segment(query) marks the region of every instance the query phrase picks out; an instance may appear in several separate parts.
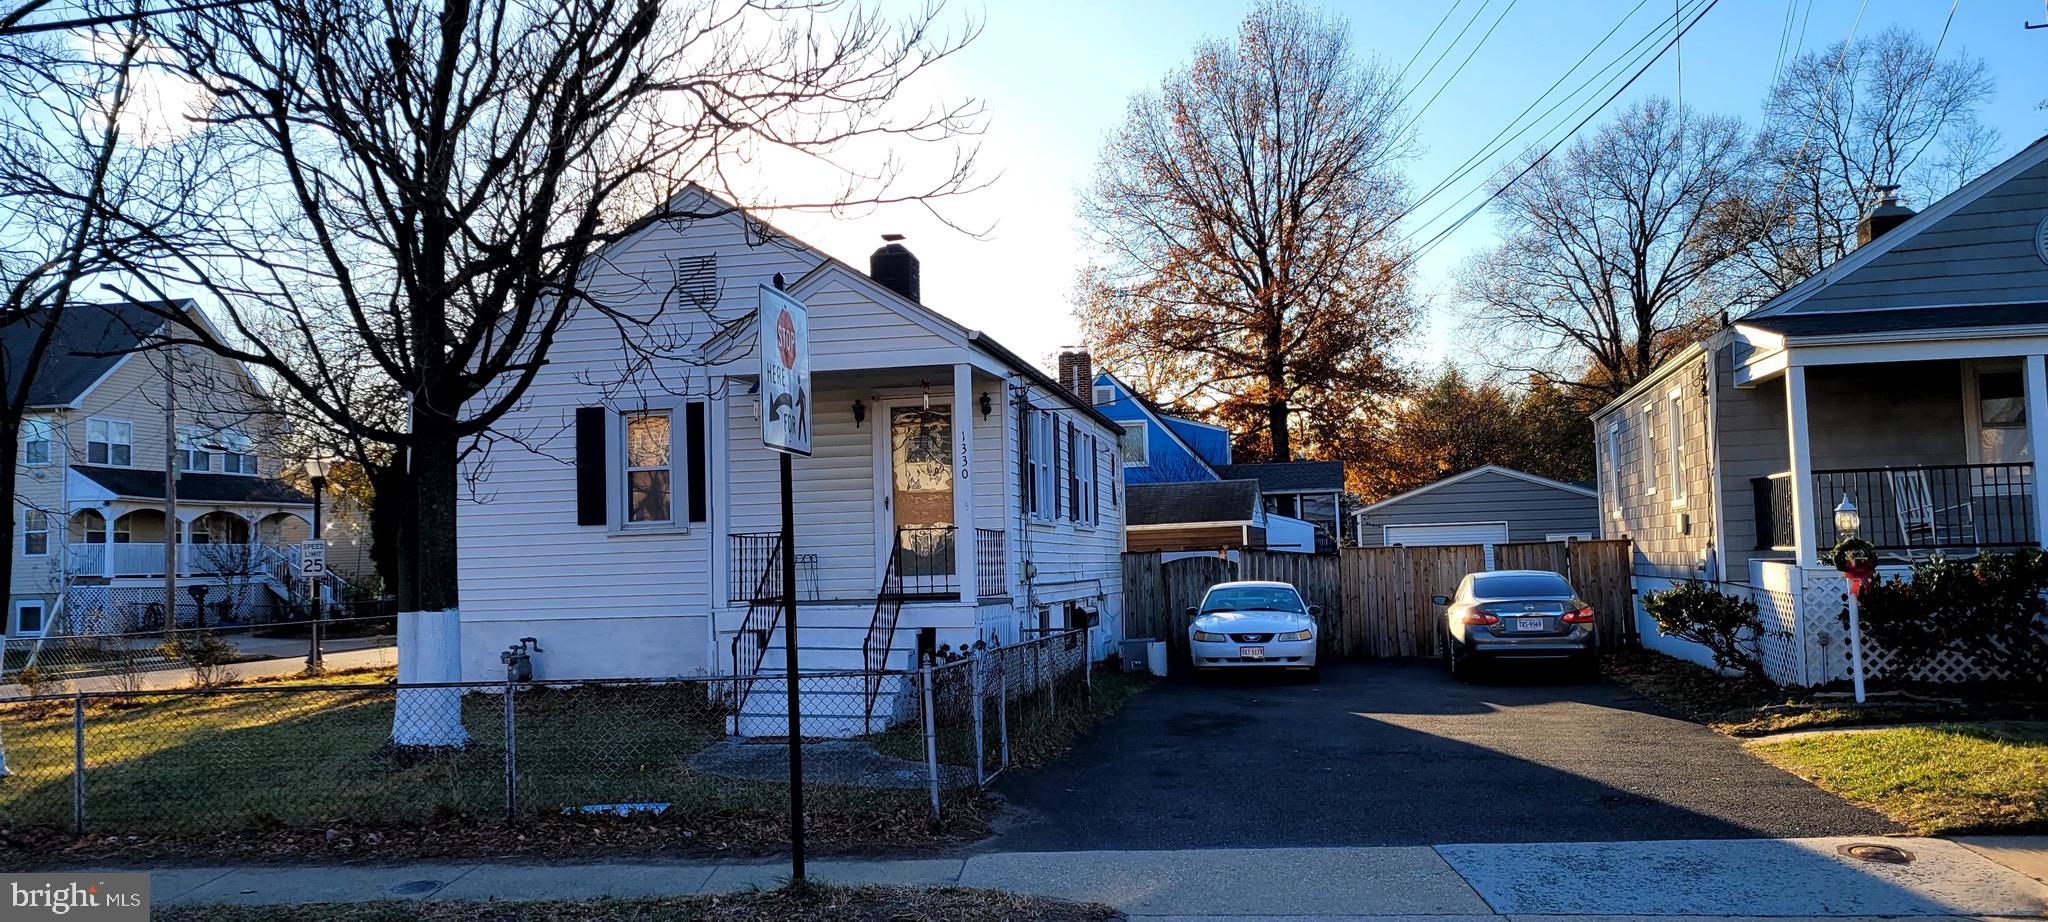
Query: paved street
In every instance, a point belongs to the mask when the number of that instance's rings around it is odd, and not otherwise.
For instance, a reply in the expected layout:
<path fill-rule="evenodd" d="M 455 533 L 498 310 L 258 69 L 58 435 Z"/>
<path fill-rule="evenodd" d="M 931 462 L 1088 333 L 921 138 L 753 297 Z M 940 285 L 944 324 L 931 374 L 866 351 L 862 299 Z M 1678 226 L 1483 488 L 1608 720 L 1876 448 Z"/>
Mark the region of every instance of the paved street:
<path fill-rule="evenodd" d="M 1397 845 L 1821 836 L 1888 832 L 1892 824 L 1745 754 L 1735 740 L 1663 714 L 1622 687 L 1574 682 L 1553 672 L 1501 669 L 1475 685 L 1453 682 L 1433 663 L 1419 660 L 1329 664 L 1318 684 L 1283 677 L 1169 681 L 1136 697 L 1053 766 L 1001 778 L 995 788 L 1016 810 L 988 849 L 1035 850 Z"/>

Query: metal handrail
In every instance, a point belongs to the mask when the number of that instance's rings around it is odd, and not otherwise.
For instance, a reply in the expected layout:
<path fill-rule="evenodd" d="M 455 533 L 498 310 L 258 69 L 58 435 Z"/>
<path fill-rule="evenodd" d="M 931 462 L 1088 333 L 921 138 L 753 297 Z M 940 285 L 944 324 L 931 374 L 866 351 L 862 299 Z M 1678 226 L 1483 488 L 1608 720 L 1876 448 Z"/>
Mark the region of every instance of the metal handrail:
<path fill-rule="evenodd" d="M 863 664 L 869 675 L 865 682 L 864 718 L 871 721 L 882 682 L 878 673 L 886 664 L 903 600 L 899 560 L 902 550 L 902 529 L 894 537 L 868 631 L 863 641 Z"/>
<path fill-rule="evenodd" d="M 731 704 L 735 714 L 742 708 L 765 655 L 769 640 L 779 620 L 783 606 L 780 588 L 780 538 L 779 534 L 757 580 L 748 612 L 732 641 L 734 692 Z"/>

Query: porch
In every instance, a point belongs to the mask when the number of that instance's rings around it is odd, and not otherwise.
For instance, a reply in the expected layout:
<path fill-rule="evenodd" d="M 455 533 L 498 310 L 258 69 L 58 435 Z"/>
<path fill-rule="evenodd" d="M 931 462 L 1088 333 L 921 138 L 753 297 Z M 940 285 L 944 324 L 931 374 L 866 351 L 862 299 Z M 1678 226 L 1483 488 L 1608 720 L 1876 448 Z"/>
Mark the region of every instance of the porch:
<path fill-rule="evenodd" d="M 1782 403 L 1784 450 L 1751 450 L 1755 456 L 1775 455 L 1777 462 L 1749 480 L 1755 557 L 1815 566 L 1847 533 L 1837 525 L 1837 509 L 1856 511 L 1856 533 L 1889 558 L 1904 561 L 1938 552 L 1952 554 L 2048 545 L 2048 496 L 2036 487 L 2035 461 L 2048 452 L 2048 378 L 2041 355 L 1986 355 L 1901 361 L 1852 361 L 1898 355 L 1898 350 L 1861 351 L 1837 347 L 1822 351 L 1786 350 L 1794 364 L 1738 385 L 1752 391 L 1734 399 Z M 1732 464 L 1754 463 L 1762 457 L 1743 458 L 1740 444 L 1723 444 Z M 1970 344 L 1927 344 L 1930 351 Z"/>
<path fill-rule="evenodd" d="M 175 528 L 167 528 L 162 508 L 116 502 L 107 506 L 79 509 L 69 517 L 64 562 L 65 574 L 72 579 L 112 580 L 165 577 L 167 544 L 176 543 L 177 575 L 198 578 L 285 578 L 297 568 L 297 545 L 310 535 L 309 523 L 294 511 L 208 509 L 203 507 L 182 511 Z"/>

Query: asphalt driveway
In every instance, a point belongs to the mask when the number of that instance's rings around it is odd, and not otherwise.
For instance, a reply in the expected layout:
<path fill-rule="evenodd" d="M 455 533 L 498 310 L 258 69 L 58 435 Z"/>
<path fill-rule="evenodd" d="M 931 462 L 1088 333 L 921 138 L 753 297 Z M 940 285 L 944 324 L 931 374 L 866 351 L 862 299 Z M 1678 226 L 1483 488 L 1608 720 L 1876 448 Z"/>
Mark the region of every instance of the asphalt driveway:
<path fill-rule="evenodd" d="M 1083 850 L 1596 841 L 1856 835 L 1892 831 L 1892 824 L 1744 753 L 1738 742 L 1663 713 L 1621 686 L 1581 683 L 1542 668 L 1500 670 L 1475 685 L 1455 682 L 1424 660 L 1327 664 L 1318 684 L 1284 677 L 1169 681 L 1136 697 L 1052 767 L 1007 775 L 995 787 L 1015 810 L 988 847 L 1007 850 Z"/>

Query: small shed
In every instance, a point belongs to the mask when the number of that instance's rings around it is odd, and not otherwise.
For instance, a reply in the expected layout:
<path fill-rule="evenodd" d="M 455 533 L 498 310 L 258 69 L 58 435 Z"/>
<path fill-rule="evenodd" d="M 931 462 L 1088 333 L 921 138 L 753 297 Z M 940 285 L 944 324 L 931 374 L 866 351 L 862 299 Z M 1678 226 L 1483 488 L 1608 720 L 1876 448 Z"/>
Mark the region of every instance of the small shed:
<path fill-rule="evenodd" d="M 1258 484 L 1250 479 L 1193 482 L 1130 484 L 1126 487 L 1127 519 L 1125 530 L 1126 552 L 1220 551 L 1265 546 L 1265 533 Z"/>
<path fill-rule="evenodd" d="M 1593 489 L 1495 465 L 1485 465 L 1364 507 L 1353 513 L 1355 537 L 1361 547 L 1483 544 L 1487 568 L 1492 567 L 1494 544 L 1599 538 L 1598 495 Z"/>

